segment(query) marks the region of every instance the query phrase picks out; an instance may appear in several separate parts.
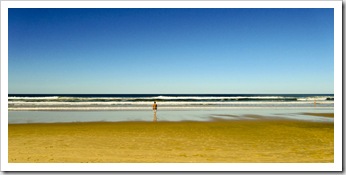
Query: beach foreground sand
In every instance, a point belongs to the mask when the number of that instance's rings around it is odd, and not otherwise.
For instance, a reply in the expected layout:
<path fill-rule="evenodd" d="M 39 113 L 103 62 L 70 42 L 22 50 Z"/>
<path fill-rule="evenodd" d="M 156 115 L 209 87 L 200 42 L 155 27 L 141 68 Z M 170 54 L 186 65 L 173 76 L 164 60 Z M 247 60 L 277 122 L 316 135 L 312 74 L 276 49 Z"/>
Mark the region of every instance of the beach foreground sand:
<path fill-rule="evenodd" d="M 93 162 L 125 162 L 130 163 L 143 162 L 246 162 L 334 162 L 334 123 L 310 122 L 287 120 L 259 120 L 247 121 L 241 121 L 184 122 L 143 122 L 65 123 L 41 124 L 9 124 L 8 134 L 9 162 L 64 162 L 68 163 Z"/>

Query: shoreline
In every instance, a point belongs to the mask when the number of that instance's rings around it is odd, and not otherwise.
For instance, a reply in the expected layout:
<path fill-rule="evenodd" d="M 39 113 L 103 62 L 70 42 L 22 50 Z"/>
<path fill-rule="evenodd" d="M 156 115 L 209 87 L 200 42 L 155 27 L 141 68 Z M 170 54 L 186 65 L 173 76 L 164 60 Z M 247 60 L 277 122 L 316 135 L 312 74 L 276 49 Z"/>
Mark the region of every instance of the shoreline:
<path fill-rule="evenodd" d="M 9 121 L 9 124 L 38 124 L 61 123 L 79 123 L 102 122 L 116 123 L 121 122 L 183 122 L 187 121 L 204 122 L 230 121 L 234 121 L 253 120 L 257 121 L 266 120 L 290 120 L 297 121 L 320 122 L 333 122 L 334 113 L 318 113 L 308 112 L 294 113 L 294 118 L 286 117 L 282 114 L 275 116 L 271 116 L 264 114 L 209 114 L 209 116 L 202 117 L 198 117 L 194 116 L 189 119 L 189 117 L 185 118 L 180 118 L 173 116 L 168 116 L 162 117 L 161 110 L 158 115 L 152 115 L 151 110 L 145 118 L 135 117 L 126 119 L 126 117 L 112 118 L 113 113 L 110 116 L 99 119 L 96 116 L 100 114 L 96 113 L 89 113 L 86 111 L 80 114 L 77 113 L 72 117 L 57 115 L 59 116 L 45 116 L 49 114 L 47 113 L 40 114 L 40 118 L 36 119 L 34 115 L 33 118 L 29 118 L 32 116 L 27 116 L 27 114 L 22 114 L 18 116 L 22 118 L 22 122 L 18 121 L 12 122 Z M 88 117 L 93 116 L 90 120 L 83 120 L 83 118 L 87 113 Z M 45 121 L 44 118 L 48 118 L 51 117 L 51 120 Z M 299 119 L 299 115 L 304 115 L 305 117 Z M 56 113 L 54 110 L 54 113 L 59 114 L 65 114 L 63 113 Z M 22 111 L 25 112 L 33 112 L 31 111 Z M 26 117 L 24 121 L 22 117 Z M 309 119 L 304 118 L 309 116 Z M 126 116 L 126 113 L 122 114 Z M 199 113 L 194 115 L 200 115 Z M 139 112 L 135 115 L 140 114 Z M 37 112 L 35 115 L 38 115 Z M 82 115 L 82 117 L 79 116 Z"/>
<path fill-rule="evenodd" d="M 225 120 L 208 122 L 200 121 L 162 122 L 129 121 L 125 122 L 86 122 L 64 123 L 18 124 L 9 124 L 8 133 L 9 162 L 39 162 L 46 163 L 50 162 L 61 163 L 78 163 L 82 162 L 127 163 L 145 162 L 150 163 L 185 163 L 189 162 L 202 163 L 249 163 L 260 162 L 264 163 L 303 162 L 334 162 L 334 123 L 316 122 L 289 120 Z"/>
<path fill-rule="evenodd" d="M 307 115 L 316 116 L 325 117 L 334 118 L 334 113 L 302 113 L 303 115 Z"/>

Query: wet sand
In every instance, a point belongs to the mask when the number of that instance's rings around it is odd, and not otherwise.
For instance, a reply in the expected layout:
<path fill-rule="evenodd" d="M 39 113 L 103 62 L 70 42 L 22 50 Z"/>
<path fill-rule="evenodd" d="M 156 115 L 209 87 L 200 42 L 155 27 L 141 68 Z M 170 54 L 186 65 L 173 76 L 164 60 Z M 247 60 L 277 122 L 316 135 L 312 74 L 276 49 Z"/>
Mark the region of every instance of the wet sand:
<path fill-rule="evenodd" d="M 303 115 L 305 115 L 318 116 L 325 117 L 334 118 L 334 113 L 303 113 Z"/>
<path fill-rule="evenodd" d="M 244 163 L 257 162 L 334 162 L 334 130 L 333 123 L 299 121 L 293 120 L 220 120 L 209 122 L 120 122 L 64 123 L 36 124 L 9 124 L 8 134 L 9 138 L 9 162 L 54 162 L 58 163 L 103 162 L 107 163 L 116 162 L 125 162 L 129 163 L 142 162 L 217 162 L 240 162 Z"/>

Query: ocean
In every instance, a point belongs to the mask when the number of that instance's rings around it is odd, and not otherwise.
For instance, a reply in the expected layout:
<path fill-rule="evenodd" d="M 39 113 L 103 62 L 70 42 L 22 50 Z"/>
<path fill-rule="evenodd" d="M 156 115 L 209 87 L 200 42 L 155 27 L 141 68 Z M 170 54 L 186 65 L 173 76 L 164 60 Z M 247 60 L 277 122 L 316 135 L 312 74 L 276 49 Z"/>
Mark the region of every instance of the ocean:
<path fill-rule="evenodd" d="M 316 104 L 320 107 L 334 107 L 334 94 L 265 94 L 267 95 L 259 94 L 38 94 L 9 94 L 8 99 L 8 107 L 10 111 L 25 110 L 32 110 L 39 111 L 46 110 L 65 111 L 78 110 L 82 111 L 109 110 L 151 110 L 151 106 L 155 100 L 161 110 L 188 109 L 223 108 L 239 108 L 268 107 L 272 108 L 279 107 L 312 107 Z"/>
<path fill-rule="evenodd" d="M 256 115 L 261 116 L 281 117 L 293 119 L 311 120 L 318 121 L 328 121 L 332 122 L 333 118 L 304 115 L 304 113 L 334 113 L 334 94 L 8 94 L 9 123 L 30 123 L 63 122 L 124 121 L 181 121 L 185 120 L 198 121 L 209 121 L 215 119 L 253 119 L 250 116 Z M 158 106 L 157 117 L 152 114 L 152 105 L 155 100 Z"/>

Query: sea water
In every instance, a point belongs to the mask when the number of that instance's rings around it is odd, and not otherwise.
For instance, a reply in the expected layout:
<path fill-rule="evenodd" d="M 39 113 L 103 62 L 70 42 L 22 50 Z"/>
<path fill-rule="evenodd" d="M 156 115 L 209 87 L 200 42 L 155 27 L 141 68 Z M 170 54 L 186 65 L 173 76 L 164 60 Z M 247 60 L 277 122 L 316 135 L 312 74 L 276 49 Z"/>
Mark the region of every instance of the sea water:
<path fill-rule="evenodd" d="M 262 117 L 280 119 L 280 118 L 315 121 L 329 122 L 333 122 L 333 118 L 304 115 L 303 113 L 334 113 L 334 94 L 266 94 L 268 95 L 259 94 L 186 94 L 99 94 L 9 94 L 8 100 L 9 118 L 9 123 L 42 123 L 65 122 L 109 122 L 132 121 L 209 121 L 218 119 L 229 120 L 254 120 Z M 158 110 L 155 114 L 151 109 L 151 106 L 155 100 L 158 105 Z"/>

